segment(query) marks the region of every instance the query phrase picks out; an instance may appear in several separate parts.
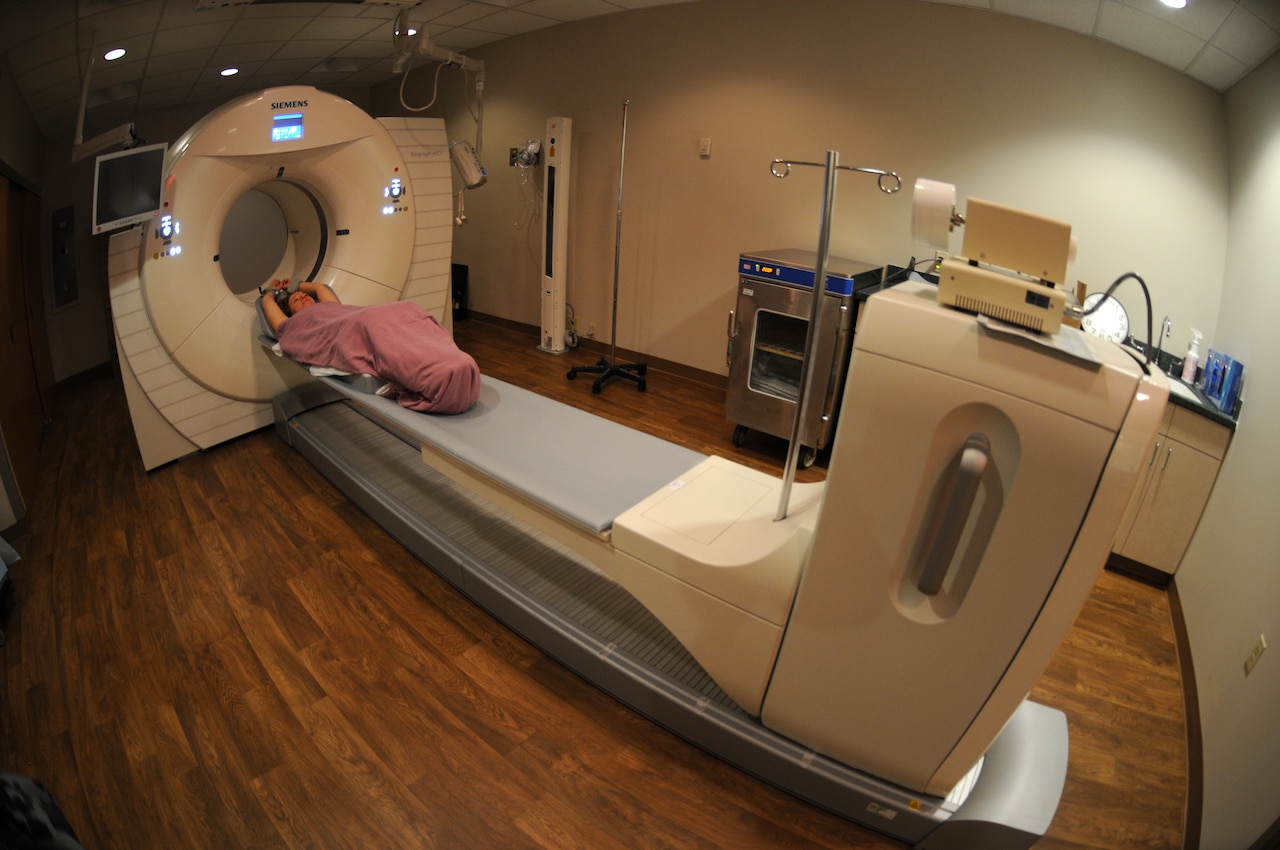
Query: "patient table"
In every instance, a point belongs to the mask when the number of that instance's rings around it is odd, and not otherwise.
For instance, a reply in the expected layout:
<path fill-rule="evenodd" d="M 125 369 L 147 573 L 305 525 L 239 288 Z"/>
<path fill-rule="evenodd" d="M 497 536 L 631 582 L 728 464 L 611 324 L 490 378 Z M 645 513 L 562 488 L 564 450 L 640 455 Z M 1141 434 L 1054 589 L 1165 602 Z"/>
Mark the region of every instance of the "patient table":
<path fill-rule="evenodd" d="M 332 377 L 303 385 L 274 399 L 277 431 L 413 553 L 485 609 L 566 666 L 668 729 L 763 779 L 811 802 L 921 848 L 1028 847 L 1048 828 L 1066 776 L 1066 717 L 1023 699 L 1089 591 L 1130 491 L 1155 429 L 1163 398 L 1124 356 L 1103 349 L 1103 365 L 1091 369 L 981 332 L 970 317 L 937 306 L 931 294 L 907 287 L 871 299 L 845 398 L 865 398 L 871 388 L 856 385 L 888 368 L 920 371 L 930 397 L 947 406 L 935 428 L 928 405 L 897 406 L 886 393 L 879 407 L 896 412 L 901 429 L 934 429 L 934 445 L 898 467 L 900 481 L 878 493 L 899 519 L 887 523 L 849 487 L 863 467 L 877 470 L 882 447 L 865 448 L 856 416 L 844 417 L 826 484 L 798 485 L 785 520 L 771 520 L 777 479 L 672 444 L 486 377 L 477 407 L 459 417 L 424 417 Z M 911 570 L 913 523 L 929 523 L 930 481 L 951 469 L 950 433 L 986 428 L 996 444 L 977 532 L 990 565 L 973 578 L 973 553 L 957 555 L 964 581 L 949 578 L 939 600 L 918 599 Z M 916 663 L 898 674 L 874 669 L 888 646 L 856 630 L 886 618 L 903 620 L 894 639 L 905 653 L 924 635 L 950 651 L 952 629 L 1028 618 L 996 677 L 969 695 L 927 694 L 930 670 L 954 677 L 965 656 L 985 663 L 986 649 L 957 645 L 957 662 Z M 1065 552 L 1026 549 L 1026 497 L 1045 463 L 1093 478 L 1049 495 L 1066 521 L 1049 523 Z M 920 357 L 937 360 L 940 351 L 969 371 L 959 383 L 906 362 L 916 356 L 894 324 L 937 323 Z M 856 711 L 900 714 L 841 740 Z M 1046 380 L 1027 389 L 1027 402 L 1006 397 L 1030 363 Z M 998 608 L 1028 587 L 1042 599 L 1026 615 Z M 902 580 L 882 615 L 854 611 Z M 998 578 L 1003 546 L 1013 546 L 1010 579 Z M 1002 510 L 1011 515 L 1012 536 L 993 518 Z M 826 552 L 823 564 L 806 564 L 813 550 Z M 888 376 L 889 385 L 910 386 L 909 376 Z M 1093 467 L 1081 471 L 1072 459 L 1087 455 Z M 846 578 L 865 574 L 863 590 Z"/>

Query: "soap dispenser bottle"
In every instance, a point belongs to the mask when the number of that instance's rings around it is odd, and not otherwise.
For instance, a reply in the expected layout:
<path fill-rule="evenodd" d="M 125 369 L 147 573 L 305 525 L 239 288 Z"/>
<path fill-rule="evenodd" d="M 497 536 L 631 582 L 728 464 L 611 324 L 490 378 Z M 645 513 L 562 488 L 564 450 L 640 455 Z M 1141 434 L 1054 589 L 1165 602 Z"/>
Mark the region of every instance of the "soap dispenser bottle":
<path fill-rule="evenodd" d="M 1199 345 L 1202 339 L 1202 334 L 1198 329 L 1192 328 L 1192 339 L 1187 353 L 1184 359 L 1183 364 L 1182 379 L 1185 383 L 1190 384 L 1194 382 L 1197 370 L 1199 353 Z"/>

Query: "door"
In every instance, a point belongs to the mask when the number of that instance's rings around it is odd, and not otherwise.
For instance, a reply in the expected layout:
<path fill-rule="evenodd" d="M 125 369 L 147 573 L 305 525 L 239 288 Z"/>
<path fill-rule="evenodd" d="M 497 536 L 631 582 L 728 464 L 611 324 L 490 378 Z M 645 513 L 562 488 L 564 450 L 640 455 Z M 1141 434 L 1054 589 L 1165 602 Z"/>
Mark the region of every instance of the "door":
<path fill-rule="evenodd" d="M 799 393 L 805 343 L 812 306 L 811 290 L 740 277 L 736 313 L 738 325 L 735 334 L 726 403 L 726 416 L 731 422 L 785 439 L 790 437 Z M 826 295 L 819 318 L 819 335 L 813 346 L 816 371 L 812 379 L 812 399 L 800 433 L 801 444 L 814 449 L 824 448 L 829 438 L 834 395 L 843 373 L 849 326 L 847 299 Z"/>
<path fill-rule="evenodd" d="M 43 414 L 29 324 L 23 230 L 24 191 L 0 176 L 0 190 L 3 194 L 0 204 L 0 361 L 4 366 L 0 371 L 0 434 L 3 438 L 3 452 L 0 456 L 0 466 L 8 468 L 0 477 L 0 488 L 8 489 L 8 480 L 17 492 L 5 494 L 12 507 L 15 519 L 23 518 L 34 497 Z"/>

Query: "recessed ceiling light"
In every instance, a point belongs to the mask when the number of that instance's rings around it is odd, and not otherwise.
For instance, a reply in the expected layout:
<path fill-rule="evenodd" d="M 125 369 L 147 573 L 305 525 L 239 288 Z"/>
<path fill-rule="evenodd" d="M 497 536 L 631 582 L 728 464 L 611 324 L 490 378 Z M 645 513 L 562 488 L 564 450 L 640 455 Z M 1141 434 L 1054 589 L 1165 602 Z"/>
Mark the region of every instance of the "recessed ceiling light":
<path fill-rule="evenodd" d="M 126 52 L 124 48 L 116 48 L 106 52 L 104 55 L 104 59 L 111 61 L 118 59 L 124 56 Z"/>
<path fill-rule="evenodd" d="M 1162 3 L 1168 7 L 1178 9 L 1184 8 L 1187 4 L 1187 0 L 1161 0 Z"/>
<path fill-rule="evenodd" d="M 238 73 L 238 68 L 230 67 L 222 70 L 220 73 L 221 76 L 226 77 L 232 76 Z"/>

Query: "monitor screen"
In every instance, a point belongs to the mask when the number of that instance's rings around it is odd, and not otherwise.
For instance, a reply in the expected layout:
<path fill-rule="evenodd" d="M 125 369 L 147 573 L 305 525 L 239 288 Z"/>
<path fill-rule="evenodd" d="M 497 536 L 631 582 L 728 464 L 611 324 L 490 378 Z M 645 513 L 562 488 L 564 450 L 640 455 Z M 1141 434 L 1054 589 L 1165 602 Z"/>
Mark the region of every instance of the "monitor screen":
<path fill-rule="evenodd" d="M 92 233 L 97 234 L 104 233 L 151 219 L 159 212 L 162 203 L 165 155 L 167 150 L 166 143 L 138 147 L 98 157 L 95 168 Z"/>
<path fill-rule="evenodd" d="M 304 136 L 303 113 L 297 111 L 296 113 L 278 114 L 273 116 L 271 142 L 292 141 L 301 140 Z"/>

